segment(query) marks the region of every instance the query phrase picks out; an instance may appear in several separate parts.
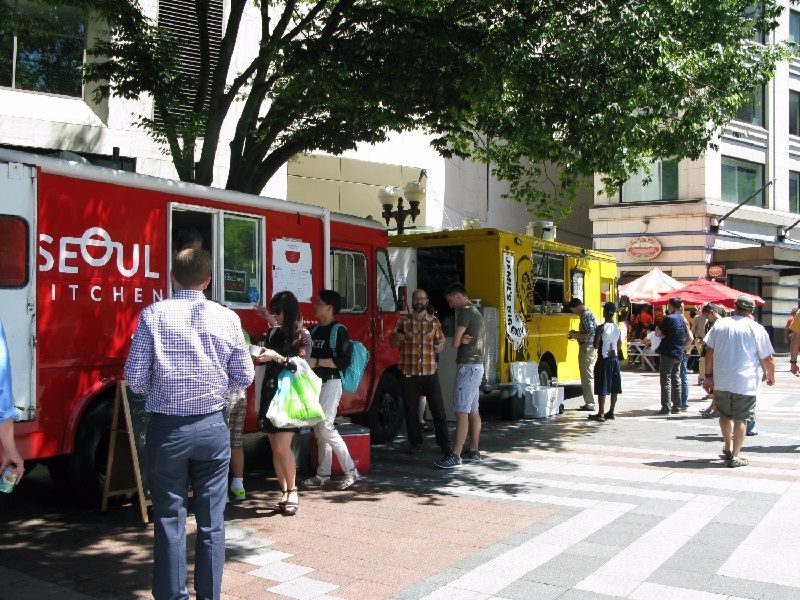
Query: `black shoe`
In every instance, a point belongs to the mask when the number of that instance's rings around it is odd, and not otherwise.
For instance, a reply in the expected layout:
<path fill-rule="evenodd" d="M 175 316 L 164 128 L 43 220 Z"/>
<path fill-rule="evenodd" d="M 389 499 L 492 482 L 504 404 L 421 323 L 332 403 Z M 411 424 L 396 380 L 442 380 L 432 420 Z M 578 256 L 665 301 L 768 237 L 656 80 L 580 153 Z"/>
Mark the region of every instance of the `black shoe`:
<path fill-rule="evenodd" d="M 600 422 L 604 422 L 607 420 L 606 419 L 603 415 L 599 414 L 592 414 L 587 416 L 588 420 L 590 420 Z"/>
<path fill-rule="evenodd" d="M 670 414 L 670 409 L 663 406 L 657 414 L 664 415 L 666 415 Z"/>
<path fill-rule="evenodd" d="M 671 414 L 679 414 L 681 411 L 680 407 L 672 407 L 671 411 Z"/>
<path fill-rule="evenodd" d="M 686 412 L 688 409 L 688 404 L 687 406 L 683 406 L 683 404 L 680 408 L 681 413 L 682 412 Z"/>
<path fill-rule="evenodd" d="M 605 412 L 604 416 L 606 420 L 614 420 L 615 418 L 615 416 L 613 412 L 610 411 L 606 413 Z"/>
<path fill-rule="evenodd" d="M 434 464 L 437 468 L 444 469 L 451 469 L 461 467 L 462 461 L 460 457 L 453 453 L 452 453 L 440 460 L 434 462 Z"/>
<path fill-rule="evenodd" d="M 421 431 L 425 432 L 429 432 L 433 431 L 433 428 L 429 425 L 426 423 L 424 424 L 420 424 L 420 427 Z"/>
<path fill-rule="evenodd" d="M 594 405 L 585 404 L 581 406 L 576 410 L 583 411 L 592 411 L 596 410 Z"/>
<path fill-rule="evenodd" d="M 412 445 L 408 447 L 407 453 L 413 455 L 418 454 L 422 452 L 422 444 L 417 444 L 419 445 Z"/>
<path fill-rule="evenodd" d="M 461 456 L 462 462 L 473 462 L 478 463 L 482 461 L 482 457 L 479 451 L 468 450 L 463 452 L 462 452 Z"/>

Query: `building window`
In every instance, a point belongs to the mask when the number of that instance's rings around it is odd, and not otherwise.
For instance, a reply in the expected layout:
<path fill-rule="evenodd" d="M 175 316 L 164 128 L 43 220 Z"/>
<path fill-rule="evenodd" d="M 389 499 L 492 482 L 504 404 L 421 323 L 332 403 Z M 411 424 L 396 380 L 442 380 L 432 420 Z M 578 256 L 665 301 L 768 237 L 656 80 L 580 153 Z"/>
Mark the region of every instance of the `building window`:
<path fill-rule="evenodd" d="M 743 18 L 755 20 L 760 17 L 764 9 L 764 2 L 757 2 L 749 5 L 743 14 Z M 752 40 L 762 45 L 766 43 L 766 35 L 764 30 L 756 30 L 755 29 Z"/>
<path fill-rule="evenodd" d="M 736 120 L 760 127 L 764 127 L 766 122 L 764 109 L 765 105 L 765 86 L 761 86 L 753 92 L 749 98 L 738 110 L 735 117 Z"/>
<path fill-rule="evenodd" d="M 789 174 L 789 211 L 795 213 L 800 213 L 800 172 L 790 171 Z"/>
<path fill-rule="evenodd" d="M 11 19 L 4 30 L 0 25 L 0 85 L 17 89 L 80 97 L 82 93 L 82 75 L 81 70 L 84 60 L 85 36 L 86 32 L 85 15 L 81 10 L 64 6 L 57 6 L 37 0 L 0 0 L 8 9 Z"/>
<path fill-rule="evenodd" d="M 789 133 L 792 135 L 800 135 L 800 92 L 790 90 L 789 95 Z"/>
<path fill-rule="evenodd" d="M 621 189 L 621 202 L 645 202 L 663 200 L 676 200 L 678 196 L 678 162 L 674 160 L 659 160 L 649 170 L 647 169 L 633 175 L 623 185 Z M 643 183 L 649 178 L 649 183 Z"/>
<path fill-rule="evenodd" d="M 169 31 L 178 41 L 180 57 L 180 73 L 195 83 L 200 75 L 200 40 L 198 20 L 194 0 L 173 0 L 168 2 L 162 1 L 158 2 L 158 24 Z M 217 63 L 221 44 L 223 24 L 223 0 L 208 0 L 207 4 L 207 20 L 206 24 L 210 59 L 209 72 L 205 74 L 210 88 L 213 70 Z M 173 113 L 185 118 L 192 115 L 197 86 L 193 82 L 191 87 L 182 89 L 186 105 L 171 109 Z M 162 122 L 161 114 L 156 111 L 155 118 L 157 122 Z M 204 106 L 208 107 L 211 99 L 207 96 Z"/>
<path fill-rule="evenodd" d="M 756 193 L 764 184 L 764 165 L 723 156 L 721 173 L 722 191 L 722 199 L 727 202 L 738 203 L 755 194 L 746 204 L 763 208 L 764 204 L 764 189 Z"/>
<path fill-rule="evenodd" d="M 796 44 L 800 44 L 800 12 L 794 10 L 790 10 L 790 26 L 789 41 Z"/>

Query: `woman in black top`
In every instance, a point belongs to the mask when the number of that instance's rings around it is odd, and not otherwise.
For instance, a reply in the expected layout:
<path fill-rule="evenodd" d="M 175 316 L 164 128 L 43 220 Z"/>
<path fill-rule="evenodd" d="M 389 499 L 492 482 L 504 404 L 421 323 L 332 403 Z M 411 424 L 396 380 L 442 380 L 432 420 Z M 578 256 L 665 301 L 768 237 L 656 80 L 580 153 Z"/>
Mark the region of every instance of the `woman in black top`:
<path fill-rule="evenodd" d="M 269 303 L 269 311 L 259 307 L 259 313 L 269 321 L 271 325 L 266 342 L 266 349 L 258 358 L 259 362 L 265 362 L 266 370 L 261 391 L 261 404 L 259 428 L 267 432 L 273 455 L 273 462 L 276 475 L 282 491 L 281 499 L 273 506 L 274 510 L 290 515 L 296 514 L 299 506 L 299 499 L 296 485 L 296 469 L 295 458 L 291 448 L 292 437 L 296 432 L 297 428 L 278 428 L 265 416 L 269 406 L 277 390 L 278 378 L 288 358 L 297 357 L 308 359 L 311 348 L 311 340 L 308 331 L 303 328 L 302 317 L 297 299 L 292 292 L 282 291 L 275 295 Z"/>

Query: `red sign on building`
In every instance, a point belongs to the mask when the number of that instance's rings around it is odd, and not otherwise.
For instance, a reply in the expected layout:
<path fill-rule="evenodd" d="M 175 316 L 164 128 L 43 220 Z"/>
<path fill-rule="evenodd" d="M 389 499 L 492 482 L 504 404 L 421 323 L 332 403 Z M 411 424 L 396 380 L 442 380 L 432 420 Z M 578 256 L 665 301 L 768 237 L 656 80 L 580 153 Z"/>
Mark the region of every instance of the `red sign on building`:
<path fill-rule="evenodd" d="M 639 236 L 630 240 L 626 246 L 625 250 L 628 255 L 637 260 L 647 261 L 652 260 L 661 254 L 662 250 L 662 245 L 657 239 L 651 236 Z"/>

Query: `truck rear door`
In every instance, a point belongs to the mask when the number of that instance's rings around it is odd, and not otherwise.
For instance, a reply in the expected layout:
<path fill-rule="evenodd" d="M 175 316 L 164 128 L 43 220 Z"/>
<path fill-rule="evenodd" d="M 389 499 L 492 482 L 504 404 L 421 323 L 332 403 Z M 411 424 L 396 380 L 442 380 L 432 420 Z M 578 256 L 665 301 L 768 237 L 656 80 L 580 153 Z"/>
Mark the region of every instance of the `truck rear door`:
<path fill-rule="evenodd" d="M 11 360 L 14 399 L 21 421 L 34 419 L 36 374 L 35 365 L 35 330 L 36 307 L 35 298 L 36 252 L 36 168 L 18 163 L 0 162 L 0 317 L 6 334 Z"/>

